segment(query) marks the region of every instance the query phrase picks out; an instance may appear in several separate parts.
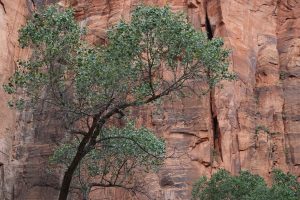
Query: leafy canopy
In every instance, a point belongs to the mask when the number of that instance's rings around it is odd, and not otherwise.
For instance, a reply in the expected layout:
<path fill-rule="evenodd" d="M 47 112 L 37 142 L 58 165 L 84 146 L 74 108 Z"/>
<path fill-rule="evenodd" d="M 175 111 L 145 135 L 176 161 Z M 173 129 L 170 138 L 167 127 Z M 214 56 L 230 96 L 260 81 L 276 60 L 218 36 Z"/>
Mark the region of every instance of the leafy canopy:
<path fill-rule="evenodd" d="M 221 200 L 225 199 L 236 200 L 268 200 L 272 199 L 277 200 L 298 200 L 300 197 L 300 183 L 297 182 L 296 177 L 289 174 L 286 174 L 279 170 L 275 170 L 272 172 L 273 182 L 271 189 L 267 186 L 263 178 L 257 175 L 254 175 L 247 171 L 241 171 L 239 176 L 231 176 L 230 173 L 222 169 L 213 175 L 209 181 L 206 177 L 201 177 L 194 185 L 192 193 L 193 200 Z"/>
<path fill-rule="evenodd" d="M 163 156 L 165 153 L 165 144 L 163 140 L 157 138 L 152 132 L 145 128 L 136 129 L 134 122 L 128 122 L 126 126 L 122 128 L 109 128 L 104 130 L 99 137 L 100 143 L 85 156 L 81 162 L 80 166 L 77 170 L 73 179 L 73 185 L 82 189 L 84 193 L 88 192 L 94 186 L 108 186 L 112 184 L 116 186 L 132 186 L 132 177 L 134 177 L 142 172 L 149 172 L 158 170 L 163 163 Z M 78 141 L 75 140 L 70 143 L 63 144 L 56 150 L 50 160 L 51 164 L 62 164 L 67 168 L 75 155 L 78 145 Z"/>
<path fill-rule="evenodd" d="M 169 7 L 160 8 L 154 7 L 138 6 L 133 12 L 131 22 L 122 21 L 108 31 L 108 38 L 109 44 L 97 47 L 86 44 L 81 37 L 85 34 L 85 30 L 80 28 L 74 19 L 72 10 L 61 11 L 56 6 L 51 6 L 45 10 L 35 13 L 32 18 L 20 31 L 20 36 L 19 40 L 21 47 L 28 47 L 34 50 L 29 60 L 20 62 L 16 71 L 9 84 L 4 87 L 9 94 L 15 92 L 17 87 L 24 89 L 31 100 L 43 98 L 54 104 L 68 109 L 68 112 L 94 114 L 102 106 L 113 100 L 112 104 L 125 103 L 132 98 L 131 102 L 143 104 L 152 96 L 162 96 L 181 89 L 188 80 L 198 80 L 205 81 L 212 86 L 224 79 L 232 79 L 233 75 L 229 73 L 227 59 L 229 51 L 222 48 L 223 43 L 221 39 L 208 40 L 205 33 L 197 32 L 187 21 L 184 15 L 172 13 Z M 53 94 L 42 95 L 46 87 Z M 73 96 L 68 98 L 66 94 Z"/>
<path fill-rule="evenodd" d="M 136 128 L 134 124 L 125 120 L 125 126 L 114 126 L 115 116 L 129 115 L 128 119 L 133 118 L 128 111 L 129 108 L 148 104 L 172 94 L 184 93 L 191 88 L 189 83 L 206 83 L 210 88 L 222 80 L 231 80 L 234 76 L 228 70 L 228 59 L 229 51 L 222 48 L 224 42 L 220 39 L 208 40 L 205 33 L 196 31 L 187 21 L 183 14 L 172 12 L 169 7 L 160 8 L 156 7 L 138 6 L 134 9 L 130 22 L 122 21 L 107 31 L 108 44 L 96 45 L 88 44 L 84 39 L 87 31 L 78 25 L 73 16 L 73 11 L 69 9 L 65 10 L 56 6 L 52 6 L 35 12 L 32 17 L 19 32 L 19 40 L 21 48 L 30 48 L 32 53 L 29 59 L 20 61 L 14 74 L 4 88 L 7 93 L 16 94 L 20 91 L 24 93 L 22 97 L 15 95 L 9 105 L 19 107 L 26 105 L 38 112 L 42 112 L 43 105 L 50 107 L 46 112 L 55 112 L 57 117 L 65 128 L 66 140 L 63 140 L 51 159 L 52 163 L 64 165 L 66 170 L 63 180 L 60 199 L 66 199 L 73 175 L 73 184 L 80 184 L 87 195 L 92 186 L 110 187 L 115 186 L 121 187 L 130 183 L 132 174 L 138 170 L 146 171 L 156 169 L 161 166 L 165 151 L 165 145 L 163 141 L 155 137 L 152 132 L 144 128 Z"/>

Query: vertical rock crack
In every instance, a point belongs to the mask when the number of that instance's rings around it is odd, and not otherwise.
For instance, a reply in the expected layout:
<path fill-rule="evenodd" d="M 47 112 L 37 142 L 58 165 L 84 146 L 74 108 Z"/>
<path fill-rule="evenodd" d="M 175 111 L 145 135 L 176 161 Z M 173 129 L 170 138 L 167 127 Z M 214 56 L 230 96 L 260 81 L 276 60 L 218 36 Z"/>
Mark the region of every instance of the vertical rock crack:
<path fill-rule="evenodd" d="M 221 134 L 219 124 L 217 117 L 217 115 L 215 111 L 215 105 L 214 101 L 213 92 L 211 92 L 210 97 L 211 115 L 212 119 L 212 123 L 213 141 L 213 146 L 214 152 L 218 153 L 217 154 L 221 159 L 222 162 L 223 160 L 221 144 Z"/>
<path fill-rule="evenodd" d="M 7 13 L 6 10 L 4 3 L 3 4 L 2 0 L 0 0 L 0 4 L 3 9 L 4 13 L 6 14 Z"/>
<path fill-rule="evenodd" d="M 208 39 L 211 40 L 213 37 L 213 31 L 209 18 L 207 13 L 206 12 L 205 21 L 205 26 L 207 34 Z"/>
<path fill-rule="evenodd" d="M 210 105 L 212 121 L 213 142 L 213 146 L 214 152 L 218 153 L 217 154 L 221 159 L 223 161 L 222 151 L 221 144 L 221 134 L 219 126 L 218 118 L 217 117 L 215 101 L 214 97 L 214 93 L 212 90 L 210 93 Z M 211 40 L 212 40 L 214 35 L 212 26 L 211 25 L 208 15 L 207 10 L 207 3 L 205 6 L 205 27 L 208 39 Z M 210 74 L 208 71 L 208 76 L 210 76 Z"/>

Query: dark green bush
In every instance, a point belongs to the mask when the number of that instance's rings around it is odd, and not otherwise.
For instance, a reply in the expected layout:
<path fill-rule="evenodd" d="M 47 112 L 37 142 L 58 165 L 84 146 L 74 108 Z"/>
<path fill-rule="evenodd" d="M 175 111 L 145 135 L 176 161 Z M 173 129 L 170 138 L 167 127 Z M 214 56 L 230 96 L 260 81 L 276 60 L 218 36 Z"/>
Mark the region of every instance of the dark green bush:
<path fill-rule="evenodd" d="M 298 183 L 295 176 L 288 174 L 286 174 L 279 170 L 273 170 L 272 175 L 272 186 L 268 187 L 263 178 L 257 175 L 252 174 L 247 171 L 241 171 L 238 176 L 232 176 L 228 171 L 221 169 L 216 173 L 209 179 L 205 176 L 200 178 L 194 185 L 192 193 L 192 199 L 195 200 L 250 200 L 300 200 L 300 183 Z"/>

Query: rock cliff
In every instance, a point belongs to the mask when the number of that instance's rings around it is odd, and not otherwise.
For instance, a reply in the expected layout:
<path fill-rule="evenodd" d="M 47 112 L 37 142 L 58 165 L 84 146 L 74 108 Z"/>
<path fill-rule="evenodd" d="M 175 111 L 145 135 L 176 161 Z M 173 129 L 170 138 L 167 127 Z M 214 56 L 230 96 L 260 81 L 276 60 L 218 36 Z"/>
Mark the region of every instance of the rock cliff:
<path fill-rule="evenodd" d="M 149 190 L 158 200 L 189 199 L 192 183 L 201 175 L 209 175 L 220 168 L 225 168 L 235 174 L 241 170 L 246 169 L 263 176 L 269 181 L 269 172 L 274 168 L 280 168 L 300 177 L 300 0 L 229 0 L 225 1 L 215 0 L 143 0 L 145 4 L 162 5 L 169 4 L 174 11 L 184 11 L 195 28 L 207 32 L 209 38 L 218 37 L 224 38 L 227 47 L 232 50 L 230 67 L 237 75 L 237 81 L 223 83 L 223 88 L 217 88 L 205 96 L 187 98 L 177 101 L 163 103 L 159 109 L 145 108 L 134 111 L 139 116 L 139 122 L 145 124 L 166 139 L 170 154 L 175 149 L 175 158 L 167 159 L 164 168 L 157 174 L 146 177 L 149 184 Z M 17 115 L 6 107 L 7 96 L 0 90 L 0 188 L 0 199 L 46 199 L 56 199 L 59 180 L 46 172 L 47 158 L 51 153 L 52 147 L 60 136 L 56 121 L 52 120 L 51 116 L 36 116 L 28 111 Z M 0 38 L 2 46 L 0 53 L 0 82 L 4 82 L 14 70 L 15 63 L 18 58 L 26 56 L 27 52 L 19 49 L 17 43 L 18 30 L 34 7 L 51 2 L 40 0 L 0 0 Z M 122 18 L 129 19 L 130 9 L 143 1 L 137 0 L 67 0 L 59 2 L 63 5 L 75 8 L 76 17 L 81 24 L 87 26 L 89 30 L 88 40 L 94 43 L 105 42 L 105 30 Z M 97 191 L 92 194 L 92 199 L 130 199 L 124 193 L 114 190 Z"/>

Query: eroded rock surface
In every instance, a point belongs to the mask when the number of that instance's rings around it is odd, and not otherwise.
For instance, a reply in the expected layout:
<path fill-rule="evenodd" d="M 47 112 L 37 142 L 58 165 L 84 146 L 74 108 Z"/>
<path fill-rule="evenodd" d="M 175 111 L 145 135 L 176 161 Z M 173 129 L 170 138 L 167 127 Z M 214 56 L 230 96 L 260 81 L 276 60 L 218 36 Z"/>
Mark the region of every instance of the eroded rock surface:
<path fill-rule="evenodd" d="M 17 39 L 18 37 L 18 30 L 21 24 L 25 22 L 25 17 L 28 13 L 27 1 L 20 1 L 0 0 L 0 42 L 1 46 L 0 55 L 0 81 L 1 85 L 0 96 L 0 163 L 0 199 L 12 199 L 13 197 L 14 184 L 16 181 L 16 175 L 14 166 L 18 164 L 19 161 L 14 157 L 14 148 L 16 140 L 15 141 L 16 127 L 16 117 L 15 112 L 8 108 L 7 102 L 9 96 L 5 94 L 2 88 L 2 84 L 6 81 L 13 72 L 15 68 L 17 59 L 26 56 L 27 51 L 21 51 L 18 47 Z"/>
<path fill-rule="evenodd" d="M 238 80 L 231 82 L 223 82 L 223 88 L 217 88 L 209 94 L 200 98 L 194 97 L 162 104 L 159 109 L 145 108 L 135 111 L 140 123 L 146 124 L 167 140 L 169 153 L 176 149 L 176 158 L 169 158 L 162 170 L 157 174 L 146 177 L 149 184 L 149 192 L 155 197 L 162 200 L 189 199 L 192 183 L 201 175 L 209 175 L 222 167 L 235 174 L 244 169 L 257 173 L 270 180 L 269 172 L 276 167 L 300 176 L 300 37 L 300 0 L 230 0 L 226 1 L 212 0 L 145 0 L 144 3 L 162 6 L 168 3 L 173 10 L 186 12 L 191 22 L 198 29 L 207 32 L 209 37 L 223 37 L 227 47 L 232 50 L 230 69 L 237 73 Z M 6 106 L 6 96 L 0 91 L 1 102 L 0 121 L 0 166 L 3 171 L 5 183 L 0 183 L 3 191 L 0 196 L 9 199 L 56 199 L 58 184 L 58 177 L 52 177 L 46 173 L 45 167 L 53 146 L 59 136 L 59 130 L 49 115 L 38 125 L 32 123 L 32 114 L 22 113 L 17 131 L 15 131 L 15 116 Z M 128 19 L 132 8 L 140 3 L 140 0 L 65 0 L 60 4 L 72 6 L 76 12 L 76 17 L 81 24 L 87 26 L 89 30 L 88 40 L 94 43 L 105 42 L 105 31 L 121 18 Z M 24 21 L 24 15 L 28 14 L 33 7 L 46 1 L 18 1 L 0 0 L 0 29 L 2 49 L 0 53 L 0 62 L 1 84 L 14 70 L 14 61 L 22 55 L 17 47 L 17 30 Z M 93 192 L 92 199 L 130 199 L 123 191 L 111 190 Z"/>

